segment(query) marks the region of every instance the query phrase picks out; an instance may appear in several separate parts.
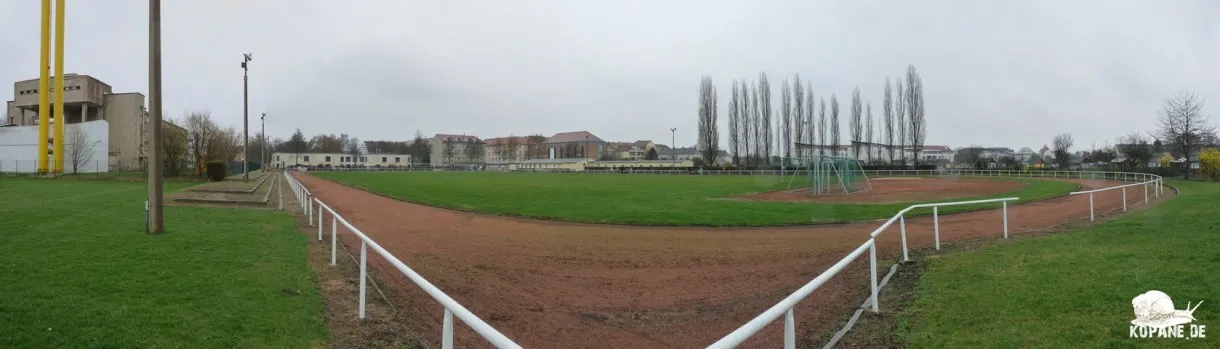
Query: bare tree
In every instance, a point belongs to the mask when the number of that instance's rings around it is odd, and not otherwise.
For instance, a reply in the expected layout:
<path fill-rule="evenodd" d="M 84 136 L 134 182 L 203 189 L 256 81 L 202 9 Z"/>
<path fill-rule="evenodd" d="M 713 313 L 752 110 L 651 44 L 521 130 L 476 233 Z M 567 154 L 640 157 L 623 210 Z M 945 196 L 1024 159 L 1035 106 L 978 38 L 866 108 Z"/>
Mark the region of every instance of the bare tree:
<path fill-rule="evenodd" d="M 760 138 L 763 139 L 763 148 L 764 164 L 771 164 L 772 143 L 775 143 L 775 133 L 772 132 L 771 121 L 771 83 L 766 81 L 766 73 L 759 73 L 759 101 L 758 105 L 761 112 L 760 115 L 763 116 L 763 131 Z"/>
<path fill-rule="evenodd" d="M 806 96 L 804 87 L 800 80 L 799 74 L 794 76 L 793 91 L 794 100 L 792 113 L 793 117 L 793 134 L 796 143 L 811 143 L 811 140 L 805 140 L 806 133 L 805 128 L 807 127 L 806 123 L 805 100 Z M 797 157 L 804 156 L 802 148 L 797 147 Z"/>
<path fill-rule="evenodd" d="M 466 158 L 466 163 L 483 163 L 483 147 L 484 143 L 479 139 L 471 137 L 466 139 L 463 151 Z"/>
<path fill-rule="evenodd" d="M 826 101 L 823 97 L 820 101 L 820 107 L 818 127 L 818 143 L 819 147 L 818 154 L 825 155 L 825 150 L 827 146 L 827 133 L 828 128 L 827 119 L 827 105 Z"/>
<path fill-rule="evenodd" d="M 728 107 L 728 117 L 729 135 L 728 144 L 734 166 L 740 166 L 740 143 L 739 120 L 741 116 L 739 114 L 739 104 L 740 94 L 737 81 L 733 79 L 731 98 Z M 700 123 L 705 116 L 700 108 Z M 701 89 L 701 109 L 702 105 L 703 93 Z"/>
<path fill-rule="evenodd" d="M 715 88 L 710 77 L 704 76 L 702 79 L 700 89 L 700 99 L 698 133 L 698 146 L 702 157 L 707 164 L 714 164 L 719 150 L 718 138 L 719 134 L 717 127 L 717 98 Z"/>
<path fill-rule="evenodd" d="M 743 121 L 741 127 L 742 133 L 743 161 L 747 167 L 753 167 L 754 159 L 755 152 L 754 147 L 755 135 L 754 128 L 755 114 L 753 113 L 752 92 L 752 88 L 750 84 L 744 82 L 747 81 L 743 79 L 743 86 L 744 89 L 742 105 L 742 115 L 744 115 Z"/>
<path fill-rule="evenodd" d="M 760 159 L 761 153 L 763 153 L 763 114 L 759 109 L 759 91 L 758 84 L 752 84 L 749 89 L 754 91 L 750 96 L 750 139 L 754 140 L 750 144 L 750 154 L 754 155 L 749 157 L 753 163 L 751 167 L 758 167 Z"/>
<path fill-rule="evenodd" d="M 808 144 L 814 144 L 816 141 L 814 134 L 815 126 L 813 122 L 814 121 L 815 101 L 815 94 L 811 82 L 806 85 L 806 98 L 803 122 L 804 127 L 801 129 Z M 812 150 L 809 155 L 812 155 Z"/>
<path fill-rule="evenodd" d="M 897 137 L 899 157 L 899 163 L 904 166 L 906 165 L 906 151 L 907 127 L 906 116 L 907 102 L 904 84 L 900 77 L 896 85 L 897 98 L 895 106 L 895 117 L 894 122 L 897 127 Z"/>
<path fill-rule="evenodd" d="M 1053 137 L 1052 146 L 1054 154 L 1061 170 L 1066 170 L 1070 164 L 1070 150 L 1074 143 L 1074 140 L 1071 134 L 1067 133 L 1062 133 Z"/>
<path fill-rule="evenodd" d="M 889 163 L 892 164 L 894 160 L 893 150 L 892 146 L 894 142 L 894 129 L 892 93 L 890 80 L 887 76 L 884 92 L 883 103 L 883 122 L 884 134 L 886 146 L 885 145 Z"/>
<path fill-rule="evenodd" d="M 455 156 L 457 152 L 455 140 L 448 138 L 444 138 L 446 139 L 442 139 L 442 154 L 444 157 L 444 163 L 447 165 L 453 165 Z"/>
<path fill-rule="evenodd" d="M 838 156 L 838 152 L 840 144 L 839 108 L 836 95 L 832 94 L 831 101 L 831 106 L 830 133 L 829 131 L 831 137 L 829 145 L 833 156 Z"/>
<path fill-rule="evenodd" d="M 83 129 L 83 127 L 77 126 L 69 129 L 65 145 L 65 156 L 69 162 L 73 173 L 78 173 L 88 162 L 92 161 L 94 149 L 100 140 L 96 141 L 89 138 L 88 132 Z"/>
<path fill-rule="evenodd" d="M 345 153 L 351 156 L 351 163 L 358 163 L 363 153 L 360 147 L 360 142 L 358 138 L 350 137 L 345 140 Z"/>
<path fill-rule="evenodd" d="M 854 144 L 860 142 L 862 139 L 863 134 L 862 118 L 863 108 L 859 89 L 858 87 L 853 90 L 851 98 L 851 113 L 849 123 L 850 141 Z M 849 149 L 853 151 L 854 159 L 859 160 L 860 158 L 860 146 L 853 146 Z"/>
<path fill-rule="evenodd" d="M 220 132 L 218 127 L 212 119 L 209 111 L 205 110 L 200 112 L 191 112 L 184 117 L 190 143 L 190 148 L 194 157 L 196 172 L 196 176 L 202 176 L 205 163 L 213 158 L 213 154 L 209 154 L 209 150 L 215 148 L 211 143 L 217 139 L 217 134 Z"/>
<path fill-rule="evenodd" d="M 1132 133 L 1118 139 L 1118 143 L 1116 149 L 1123 157 L 1122 165 L 1128 170 L 1134 170 L 1140 167 L 1145 167 L 1152 159 L 1152 146 L 1146 137 L 1139 133 Z"/>
<path fill-rule="evenodd" d="M 163 117 L 163 121 L 177 127 L 164 127 L 163 132 L 162 148 L 163 160 L 163 174 L 168 177 L 177 177 L 182 175 L 187 166 L 189 149 L 189 139 L 188 132 L 180 126 L 184 122 Z"/>
<path fill-rule="evenodd" d="M 507 148 L 507 152 L 501 156 L 501 159 L 512 162 L 521 161 L 522 152 L 518 151 L 524 146 L 518 138 L 510 133 L 510 135 L 503 146 Z M 609 147 L 606 147 L 607 150 L 612 152 Z"/>
<path fill-rule="evenodd" d="M 865 121 L 866 128 L 865 129 L 865 143 L 867 147 L 866 153 L 867 163 L 871 163 L 872 161 L 871 157 L 873 146 L 874 127 L 872 111 L 871 110 L 871 102 L 868 102 L 865 107 L 866 112 Z"/>
<path fill-rule="evenodd" d="M 984 149 L 980 146 L 976 145 L 971 145 L 971 146 L 959 148 L 954 157 L 955 163 L 969 166 L 976 169 L 983 169 L 987 167 L 983 159 L 982 154 Z"/>
<path fill-rule="evenodd" d="M 1157 137 L 1170 147 L 1176 155 L 1188 159 L 1182 164 L 1189 168 L 1190 158 L 1193 153 L 1199 150 L 1199 146 L 1204 143 L 1204 138 L 1214 133 L 1216 128 L 1209 124 L 1209 117 L 1202 112 L 1206 102 L 1191 91 L 1179 91 L 1175 96 L 1165 101 L 1163 109 L 1157 119 Z"/>
<path fill-rule="evenodd" d="M 913 65 L 909 65 L 907 77 L 907 105 L 909 141 L 912 147 L 913 160 L 915 164 L 919 164 L 919 156 L 925 139 L 926 125 L 924 114 L 922 87 L 922 80 L 919 74 Z"/>
<path fill-rule="evenodd" d="M 792 148 L 792 103 L 793 93 L 789 81 L 784 80 L 781 90 L 781 119 L 780 136 L 782 143 L 782 153 L 784 157 L 792 157 L 791 146 Z"/>

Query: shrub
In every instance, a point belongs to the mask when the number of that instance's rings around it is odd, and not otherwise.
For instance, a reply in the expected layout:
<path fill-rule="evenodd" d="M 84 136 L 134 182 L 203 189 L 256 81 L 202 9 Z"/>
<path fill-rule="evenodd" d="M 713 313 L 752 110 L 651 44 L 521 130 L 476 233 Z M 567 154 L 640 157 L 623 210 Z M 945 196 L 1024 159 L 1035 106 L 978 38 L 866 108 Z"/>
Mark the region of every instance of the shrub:
<path fill-rule="evenodd" d="M 1210 180 L 1215 180 L 1220 177 L 1220 150 L 1213 148 L 1202 149 L 1199 155 L 1200 170 L 1204 176 Z"/>
<path fill-rule="evenodd" d="M 207 176 L 210 180 L 214 182 L 219 181 L 223 181 L 227 174 L 227 165 L 225 162 L 217 161 L 211 161 L 206 163 L 206 172 Z"/>

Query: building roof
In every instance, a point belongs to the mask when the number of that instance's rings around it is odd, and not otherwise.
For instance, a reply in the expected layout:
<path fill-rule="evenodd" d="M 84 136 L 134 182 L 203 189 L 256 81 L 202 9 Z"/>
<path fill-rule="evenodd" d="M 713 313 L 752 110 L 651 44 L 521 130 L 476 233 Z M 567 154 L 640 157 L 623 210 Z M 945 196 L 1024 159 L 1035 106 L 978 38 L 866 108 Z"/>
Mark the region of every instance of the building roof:
<path fill-rule="evenodd" d="M 470 135 L 465 135 L 443 134 L 436 134 L 432 139 L 441 139 L 447 141 L 454 142 L 452 141 L 463 142 L 473 141 L 477 142 L 480 141 L 478 137 Z"/>
<path fill-rule="evenodd" d="M 644 149 L 649 145 L 647 144 L 652 143 L 652 141 L 646 140 L 637 140 L 631 144 L 631 146 L 642 149 Z"/>
<path fill-rule="evenodd" d="M 516 144 L 520 145 L 524 145 L 528 144 L 528 137 L 522 136 L 517 136 L 513 137 L 505 137 L 489 138 L 484 140 L 485 144 L 490 146 L 499 145 L 508 145 L 511 140 L 515 139 Z"/>
<path fill-rule="evenodd" d="M 922 149 L 924 151 L 953 151 L 950 147 L 942 145 L 924 145 Z"/>
<path fill-rule="evenodd" d="M 545 143 L 563 143 L 590 142 L 605 143 L 605 141 L 598 137 L 587 131 L 575 131 L 573 132 L 564 132 L 558 133 L 547 139 Z"/>

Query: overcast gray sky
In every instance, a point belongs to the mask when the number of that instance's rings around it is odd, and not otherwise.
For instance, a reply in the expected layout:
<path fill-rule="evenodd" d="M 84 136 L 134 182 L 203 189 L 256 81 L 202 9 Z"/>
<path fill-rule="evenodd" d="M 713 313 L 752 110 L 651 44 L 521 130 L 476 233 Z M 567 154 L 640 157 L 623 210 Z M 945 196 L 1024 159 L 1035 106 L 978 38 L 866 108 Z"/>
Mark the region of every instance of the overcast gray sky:
<path fill-rule="evenodd" d="M 669 144 L 669 127 L 678 127 L 677 144 L 695 143 L 698 83 L 702 73 L 712 76 L 720 91 L 722 133 L 731 79 L 769 74 L 775 106 L 779 104 L 779 83 L 797 73 L 812 83 L 818 98 L 835 93 L 843 104 L 857 85 L 878 114 L 885 78 L 899 76 L 913 63 L 924 77 L 928 144 L 1039 147 L 1060 131 L 1074 133 L 1078 148 L 1101 145 L 1125 133 L 1152 129 L 1161 101 L 1180 89 L 1196 90 L 1203 97 L 1220 97 L 1220 22 L 1213 18 L 1220 10 L 1218 1 L 878 1 L 637 1 L 163 0 L 164 109 L 173 116 L 208 108 L 222 123 L 241 127 L 241 52 L 252 52 L 250 94 L 251 130 L 257 130 L 256 116 L 266 111 L 270 135 L 286 137 L 296 127 L 307 133 L 347 133 L 365 140 L 410 138 L 415 132 L 472 134 L 482 137 L 588 130 L 609 141 L 647 139 Z M 147 92 L 147 0 L 69 1 L 65 71 L 94 75 L 121 91 Z M 38 0 L 0 0 L 0 82 L 37 78 Z"/>

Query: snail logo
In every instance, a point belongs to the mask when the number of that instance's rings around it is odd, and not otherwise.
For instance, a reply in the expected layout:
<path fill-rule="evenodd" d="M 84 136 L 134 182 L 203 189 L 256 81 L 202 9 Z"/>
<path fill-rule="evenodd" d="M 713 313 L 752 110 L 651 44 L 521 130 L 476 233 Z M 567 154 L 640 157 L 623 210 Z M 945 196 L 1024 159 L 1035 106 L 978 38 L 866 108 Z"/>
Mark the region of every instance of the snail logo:
<path fill-rule="evenodd" d="M 1191 323 L 1197 321 L 1193 314 L 1203 302 L 1199 301 L 1192 309 L 1189 301 L 1185 310 L 1176 310 L 1170 297 L 1162 291 L 1150 290 L 1133 298 L 1132 303 L 1136 319 L 1132 320 L 1128 335 L 1133 338 L 1205 338 L 1205 325 Z M 1184 327 L 1190 323 L 1189 329 Z"/>

